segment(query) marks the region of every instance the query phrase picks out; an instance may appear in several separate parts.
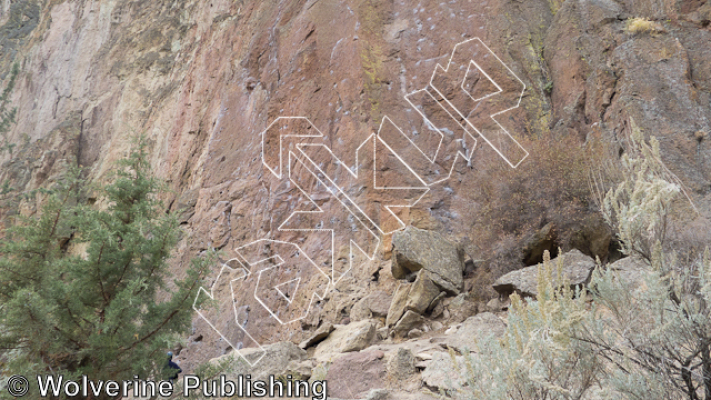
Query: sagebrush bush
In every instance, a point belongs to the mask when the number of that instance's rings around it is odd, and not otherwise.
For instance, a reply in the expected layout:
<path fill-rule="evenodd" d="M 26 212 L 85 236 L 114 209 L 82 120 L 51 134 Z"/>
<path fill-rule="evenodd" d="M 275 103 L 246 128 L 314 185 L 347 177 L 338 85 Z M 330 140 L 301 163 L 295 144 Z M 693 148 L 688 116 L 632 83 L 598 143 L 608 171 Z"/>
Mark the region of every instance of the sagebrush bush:
<path fill-rule="evenodd" d="M 622 159 L 623 181 L 605 196 L 603 211 L 606 219 L 612 223 L 622 239 L 624 251 L 632 257 L 637 268 L 622 272 L 614 268 L 600 267 L 595 270 L 586 291 L 573 294 L 565 283 L 559 290 L 552 282 L 562 282 L 546 261 L 539 271 L 539 298 L 525 302 L 514 296 L 505 335 L 478 343 L 478 354 L 471 356 L 465 372 L 469 385 L 462 390 L 470 393 L 473 398 L 508 399 L 711 399 L 711 254 L 707 249 L 702 256 L 690 261 L 680 261 L 672 250 L 663 248 L 667 233 L 665 223 L 675 199 L 682 190 L 678 184 L 668 180 L 669 172 L 660 161 L 659 147 L 654 139 L 649 146 L 643 140 L 641 132 L 632 124 L 632 152 Z M 558 258 L 558 271 L 566 261 Z"/>

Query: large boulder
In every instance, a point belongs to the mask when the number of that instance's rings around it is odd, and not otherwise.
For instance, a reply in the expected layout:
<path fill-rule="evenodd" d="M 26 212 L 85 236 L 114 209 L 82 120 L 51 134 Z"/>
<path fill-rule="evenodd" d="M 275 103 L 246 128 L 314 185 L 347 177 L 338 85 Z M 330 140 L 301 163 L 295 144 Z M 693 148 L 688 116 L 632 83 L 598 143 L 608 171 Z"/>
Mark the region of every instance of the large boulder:
<path fill-rule="evenodd" d="M 463 354 L 466 348 L 470 351 L 475 351 L 476 341 L 489 336 L 501 337 L 505 333 L 506 325 L 503 320 L 494 314 L 489 312 L 483 312 L 467 319 L 463 322 L 449 331 L 444 336 L 433 338 L 435 342 L 443 344 Z"/>
<path fill-rule="evenodd" d="M 323 358 L 334 353 L 342 353 L 354 351 L 359 351 L 369 346 L 375 335 L 376 330 L 379 326 L 377 321 L 371 320 L 364 320 L 351 323 L 347 325 L 335 325 L 335 330 L 324 340 L 317 345 L 314 356 L 317 358 Z"/>
<path fill-rule="evenodd" d="M 625 257 L 609 265 L 608 268 L 616 272 L 625 287 L 631 291 L 646 284 L 644 281 L 646 274 L 650 273 L 651 267 L 647 261 L 638 257 Z"/>
<path fill-rule="evenodd" d="M 350 316 L 351 321 L 358 321 L 375 317 L 386 317 L 392 301 L 392 295 L 382 291 L 374 291 L 357 302 L 351 309 Z"/>
<path fill-rule="evenodd" d="M 386 323 L 389 327 L 395 325 L 400 318 L 409 310 L 418 314 L 424 314 L 430 307 L 435 299 L 437 299 L 441 292 L 441 288 L 434 282 L 434 274 L 424 269 L 417 272 L 417 278 L 413 284 L 403 284 L 396 292 L 387 315 Z"/>
<path fill-rule="evenodd" d="M 414 272 L 424 269 L 430 272 L 432 281 L 442 289 L 457 295 L 462 289 L 463 281 L 462 274 L 464 266 L 464 252 L 454 244 L 448 241 L 436 232 L 410 227 L 403 231 L 396 232 L 393 237 L 393 255 L 391 269 L 393 276 L 397 279 L 405 279 Z"/>
<path fill-rule="evenodd" d="M 508 297 L 513 293 L 517 293 L 525 297 L 536 297 L 538 294 L 538 271 L 542 264 L 540 264 L 508 273 L 501 277 L 493 284 L 493 288 L 503 297 Z M 562 274 L 563 278 L 568 280 L 571 286 L 579 286 L 588 283 L 596 263 L 591 257 L 585 255 L 578 250 L 574 249 L 562 255 L 563 263 L 563 269 Z M 553 263 L 558 262 L 555 259 Z"/>

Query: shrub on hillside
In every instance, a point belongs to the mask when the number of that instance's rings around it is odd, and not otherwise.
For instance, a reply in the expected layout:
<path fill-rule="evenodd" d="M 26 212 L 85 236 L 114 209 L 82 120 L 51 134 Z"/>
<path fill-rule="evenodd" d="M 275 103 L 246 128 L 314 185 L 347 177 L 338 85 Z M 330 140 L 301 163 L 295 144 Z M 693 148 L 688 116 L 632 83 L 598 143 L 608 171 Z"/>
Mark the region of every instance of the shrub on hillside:
<path fill-rule="evenodd" d="M 596 268 L 586 292 L 572 293 L 565 285 L 559 290 L 551 282 L 559 282 L 547 261 L 539 272 L 539 298 L 525 303 L 513 295 L 508 327 L 503 337 L 478 344 L 479 353 L 469 358 L 467 391 L 475 398 L 504 399 L 672 399 L 711 400 L 711 255 L 707 249 L 704 255 L 690 261 L 680 261 L 671 250 L 665 250 L 667 216 L 681 187 L 667 179 L 669 174 L 660 161 L 658 144 L 652 138 L 650 146 L 643 142 L 640 130 L 635 127 L 631 138 L 634 151 L 623 157 L 624 180 L 606 195 L 603 209 L 606 219 L 615 225 L 626 253 L 636 257 L 641 268 L 635 280 L 611 268 Z"/>

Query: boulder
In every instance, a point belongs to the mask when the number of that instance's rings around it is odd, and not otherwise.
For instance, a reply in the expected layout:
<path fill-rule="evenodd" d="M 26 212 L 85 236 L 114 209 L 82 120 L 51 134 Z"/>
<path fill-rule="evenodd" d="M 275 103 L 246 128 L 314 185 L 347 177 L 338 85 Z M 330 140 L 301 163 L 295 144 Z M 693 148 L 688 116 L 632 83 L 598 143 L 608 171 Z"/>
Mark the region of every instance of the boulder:
<path fill-rule="evenodd" d="M 351 323 L 347 325 L 336 325 L 334 331 L 316 347 L 315 357 L 318 357 L 333 353 L 342 353 L 361 350 L 369 346 L 375 335 L 376 330 L 378 327 L 378 322 L 373 320 L 364 320 Z"/>
<path fill-rule="evenodd" d="M 475 350 L 476 341 L 491 335 L 499 337 L 505 333 L 506 325 L 503 320 L 494 314 L 489 312 L 483 312 L 467 319 L 444 336 L 435 338 L 435 342 L 441 343 L 463 354 L 465 348 L 471 351 Z"/>
<path fill-rule="evenodd" d="M 421 326 L 425 323 L 425 319 L 419 314 L 410 310 L 408 310 L 392 329 L 392 332 L 396 334 L 403 334 L 408 332 L 413 329 Z"/>
<path fill-rule="evenodd" d="M 304 341 L 300 343 L 299 348 L 305 349 L 313 345 L 318 343 L 326 338 L 335 328 L 330 322 L 324 322 L 324 324 L 319 327 L 309 338 Z"/>
<path fill-rule="evenodd" d="M 478 304 L 470 300 L 470 299 L 467 293 L 462 293 L 450 300 L 447 305 L 449 312 L 451 321 L 456 322 L 461 322 L 472 316 L 477 314 L 479 310 Z"/>
<path fill-rule="evenodd" d="M 326 378 L 328 382 L 328 398 L 359 399 L 366 397 L 371 390 L 385 388 L 385 383 L 383 379 L 386 375 L 387 370 L 385 362 L 383 361 L 384 355 L 383 351 L 373 350 L 347 354 L 335 360 L 330 366 L 327 373 Z"/>
<path fill-rule="evenodd" d="M 625 257 L 609 265 L 608 268 L 613 270 L 616 272 L 623 283 L 629 290 L 633 290 L 637 288 L 645 285 L 644 278 L 651 268 L 647 261 L 637 257 Z"/>
<path fill-rule="evenodd" d="M 445 390 L 451 390 L 455 391 L 462 388 L 466 382 L 466 377 L 460 371 L 466 371 L 466 367 L 464 357 L 460 356 L 455 357 L 455 361 L 447 352 L 433 352 L 431 361 L 430 359 L 421 375 L 422 382 L 426 385 L 433 388 Z"/>
<path fill-rule="evenodd" d="M 406 310 L 405 308 L 409 299 L 409 295 L 410 287 L 413 285 L 409 283 L 401 283 L 399 287 L 396 290 L 394 295 L 387 315 L 386 322 L 386 326 L 390 327 L 394 326 L 405 312 Z"/>
<path fill-rule="evenodd" d="M 543 261 L 543 255 L 545 251 L 549 251 L 550 254 L 556 254 L 558 249 L 557 236 L 557 232 L 553 223 L 549 223 L 532 235 L 528 240 L 522 251 L 522 260 L 525 265 L 534 265 Z"/>
<path fill-rule="evenodd" d="M 542 266 L 539 264 L 534 266 L 528 267 L 508 273 L 501 277 L 493 284 L 493 288 L 505 299 L 515 292 L 525 297 L 536 297 L 538 293 L 537 289 L 538 283 L 538 269 Z M 562 275 L 573 287 L 583 285 L 588 283 L 596 263 L 591 257 L 585 255 L 578 250 L 574 249 L 562 255 L 563 259 L 563 268 Z M 557 259 L 550 262 L 556 263 Z"/>
<path fill-rule="evenodd" d="M 350 316 L 351 321 L 358 321 L 375 317 L 386 317 L 392 301 L 392 295 L 382 291 L 374 291 L 357 302 L 351 309 Z"/>
<path fill-rule="evenodd" d="M 462 250 L 436 232 L 410 227 L 403 231 L 396 232 L 393 236 L 393 254 L 391 269 L 393 276 L 397 279 L 403 279 L 414 272 L 424 269 L 432 273 L 431 278 L 440 288 L 454 294 L 458 294 L 462 288 L 462 274 L 464 266 L 464 255 Z"/>
<path fill-rule="evenodd" d="M 417 277 L 414 283 L 410 285 L 403 285 L 396 293 L 387 316 L 386 323 L 390 326 L 394 325 L 407 310 L 420 314 L 424 314 L 430 307 L 435 299 L 437 299 L 441 292 L 440 287 L 434 282 L 432 273 L 424 269 L 417 272 Z"/>

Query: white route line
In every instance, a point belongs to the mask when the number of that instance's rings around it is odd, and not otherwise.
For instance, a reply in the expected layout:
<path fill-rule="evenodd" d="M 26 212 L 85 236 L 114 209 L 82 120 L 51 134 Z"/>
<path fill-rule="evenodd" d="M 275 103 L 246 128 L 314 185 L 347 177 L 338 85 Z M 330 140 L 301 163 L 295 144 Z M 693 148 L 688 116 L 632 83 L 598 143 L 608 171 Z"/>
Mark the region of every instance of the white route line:
<path fill-rule="evenodd" d="M 290 180 L 308 199 L 318 209 L 313 211 L 294 211 L 277 229 L 280 231 L 315 231 L 330 232 L 331 236 L 331 281 L 334 286 L 345 274 L 351 270 L 354 257 L 354 246 L 370 260 L 374 259 L 381 241 L 379 237 L 373 232 L 373 228 L 367 227 L 363 222 L 337 194 L 310 169 L 293 152 L 289 152 L 289 172 Z M 325 212 L 323 210 L 292 177 L 291 168 L 291 163 L 292 159 L 303 166 L 313 177 L 331 193 L 332 197 L 336 199 L 350 215 L 354 217 L 354 221 L 358 221 L 364 230 L 371 235 L 376 244 L 373 246 L 372 255 L 366 251 L 356 242 L 351 238 L 349 242 L 350 246 L 349 253 L 349 268 L 337 278 L 335 268 L 336 264 L 335 233 L 335 229 L 311 228 L 284 228 L 284 225 L 288 224 L 292 218 L 300 214 L 307 214 L 311 213 L 316 214 Z M 353 205 L 357 207 L 348 196 L 344 195 Z M 314 166 L 316 166 L 313 160 L 309 159 Z"/>
<path fill-rule="evenodd" d="M 431 186 L 450 178 L 460 156 L 470 163 L 477 140 L 470 129 L 481 137 L 513 168 L 517 168 L 529 154 L 494 117 L 519 107 L 526 87 L 522 80 L 487 46 L 478 37 L 458 43 L 454 48 L 445 69 L 438 62 L 430 80 L 430 85 L 460 118 L 455 117 L 447 107 L 443 107 L 427 88 L 408 93 L 404 98 L 424 120 L 426 124 L 440 135 L 439 143 L 433 157 L 429 156 L 387 116 L 383 118 L 377 134 L 371 134 L 356 150 L 354 171 L 339 159 L 327 145 L 319 143 L 297 143 L 296 147 L 301 157 L 289 150 L 288 178 L 317 209 L 312 211 L 294 211 L 278 226 L 277 231 L 323 231 L 331 233 L 331 277 L 324 273 L 308 255 L 295 243 L 266 239 L 258 240 L 236 249 L 241 260 L 237 258 L 230 260 L 239 262 L 241 267 L 233 270 L 225 262 L 209 292 L 201 286 L 192 308 L 243 358 L 253 367 L 266 354 L 264 349 L 238 321 L 237 305 L 234 301 L 237 281 L 244 282 L 251 274 L 250 270 L 267 261 L 276 260 L 276 265 L 258 271 L 254 298 L 281 324 L 297 321 L 307 316 L 315 299 L 323 300 L 328 290 L 353 268 L 354 252 L 356 248 L 370 260 L 374 259 L 381 242 L 379 235 L 390 234 L 369 217 L 367 213 L 346 194 L 346 188 L 340 186 L 304 151 L 309 147 L 321 147 L 355 179 L 359 178 L 358 164 L 360 150 L 370 142 L 373 146 L 373 190 L 422 190 L 423 194 L 412 201 L 395 205 L 391 204 L 384 206 L 399 223 L 401 229 L 406 225 L 392 209 L 415 206 L 429 191 Z M 439 71 L 447 74 L 459 46 L 476 40 L 497 59 L 522 86 L 517 102 L 513 107 L 494 113 L 490 117 L 525 154 L 515 165 L 468 120 L 465 113 L 458 109 L 433 83 Z M 292 246 L 329 281 L 321 296 L 316 291 L 312 294 L 306 312 L 299 318 L 284 322 L 258 295 L 263 273 L 284 264 L 284 260 L 278 255 L 250 262 L 239 251 L 264 241 Z M 284 226 L 301 214 L 325 212 L 292 176 L 292 162 L 298 163 L 322 185 L 372 238 L 375 244 L 370 254 L 351 238 L 348 269 L 336 278 L 335 229 L 311 228 L 288 228 Z M 459 150 L 455 154 L 452 166 L 445 177 L 429 184 L 379 135 L 386 123 L 390 123 L 432 164 L 436 164 L 445 136 L 414 103 L 410 97 L 424 92 L 436 103 L 463 129 L 465 137 L 454 140 L 465 142 L 467 135 L 474 144 L 468 154 Z M 263 354 L 253 363 L 244 357 L 237 347 L 228 340 L 196 306 L 201 293 L 215 300 L 213 291 L 226 269 L 233 271 L 242 270 L 242 276 L 230 281 L 234 319 L 238 327 L 253 341 L 258 345 Z M 261 152 L 263 165 L 278 179 L 283 179 L 284 138 L 318 139 L 326 137 L 307 117 L 292 117 L 278 117 L 261 133 L 262 147 Z M 387 187 L 377 185 L 377 146 L 378 142 L 386 147 L 417 179 L 422 186 Z M 476 103 L 503 92 L 502 87 L 471 58 L 467 70 L 459 87 Z M 273 168 L 266 162 L 265 151 L 269 129 L 284 120 L 291 121 L 303 120 L 315 130 L 313 134 L 280 133 L 278 141 L 278 165 Z M 465 85 L 473 66 L 499 90 L 475 99 Z M 301 277 L 280 283 L 273 287 L 290 305 L 300 287 Z M 290 299 L 279 287 L 297 282 Z M 460 119 L 466 121 L 463 126 Z M 244 268 L 245 263 L 251 268 Z"/>
<path fill-rule="evenodd" d="M 245 261 L 252 271 L 257 265 L 276 259 L 276 263 L 267 268 L 260 269 L 257 274 L 257 283 L 255 287 L 254 298 L 282 325 L 298 321 L 306 317 L 315 299 L 323 300 L 325 295 L 328 291 L 330 284 L 330 280 L 326 274 L 317 266 L 299 246 L 293 243 L 283 241 L 266 239 L 260 239 L 238 248 L 235 250 Z M 316 290 L 312 294 L 307 309 L 299 318 L 295 318 L 284 322 L 264 301 L 259 295 L 261 287 L 261 280 L 263 273 L 270 270 L 278 267 L 284 264 L 284 260 L 278 254 L 274 256 L 250 262 L 248 258 L 240 251 L 251 246 L 256 245 L 261 242 L 278 243 L 295 247 L 299 253 L 299 255 L 304 257 L 316 271 L 320 273 L 328 280 L 329 284 L 325 288 L 321 288 L 324 293 L 320 295 Z M 281 283 L 269 289 L 276 289 L 280 294 L 286 298 L 289 304 L 293 303 L 276 287 L 294 281 L 294 279 Z M 292 297 L 296 295 L 297 289 L 292 293 Z"/>
<path fill-rule="evenodd" d="M 354 171 L 335 155 L 331 149 L 322 144 L 299 144 L 297 147 L 301 153 L 312 164 L 313 168 L 317 169 L 332 186 L 336 188 L 337 193 L 330 187 L 326 185 L 329 191 L 337 198 L 341 196 L 346 197 L 353 207 L 375 227 L 379 233 L 385 235 L 404 228 L 407 225 L 393 212 L 393 208 L 402 208 L 411 207 L 417 204 L 430 190 L 427 185 L 415 171 L 381 138 L 377 134 L 372 134 L 356 149 Z M 345 192 L 345 188 L 340 187 L 303 149 L 307 147 L 320 147 L 329 153 L 334 161 L 339 164 L 344 165 L 344 169 L 355 179 L 359 179 L 359 156 L 361 149 L 370 142 L 373 146 L 373 189 L 378 190 L 422 190 L 423 192 L 420 196 L 410 203 L 385 205 L 386 210 L 398 221 L 400 227 L 391 231 L 384 231 L 383 227 L 374 222 L 362 208 L 352 199 Z M 423 186 L 406 187 L 408 186 L 395 186 L 389 187 L 377 185 L 377 143 L 383 144 L 412 174 Z M 357 217 L 354 212 L 349 209 L 349 211 Z"/>
<path fill-rule="evenodd" d="M 233 307 L 234 321 L 238 328 L 243 331 L 246 336 L 255 343 L 257 344 L 262 353 L 254 362 L 250 362 L 241 352 L 237 345 L 234 344 L 214 326 L 212 322 L 207 316 L 202 313 L 201 309 L 197 307 L 197 303 L 200 297 L 201 293 L 205 295 L 211 300 L 215 300 L 214 290 L 226 268 L 227 270 L 234 271 L 242 270 L 243 274 L 240 278 L 236 278 L 230 281 L 231 299 L 234 299 L 234 287 L 233 283 L 239 280 L 246 280 L 250 275 L 250 271 L 243 266 L 241 260 L 234 258 L 222 264 L 222 267 L 209 292 L 204 287 L 200 287 L 192 307 L 195 312 L 214 330 L 218 333 L 223 340 L 243 359 L 253 367 L 263 358 L 266 353 L 265 349 L 261 346 L 239 322 L 237 310 L 235 302 L 231 301 Z M 236 269 L 231 268 L 227 265 L 231 260 L 240 263 L 241 267 Z"/>
<path fill-rule="evenodd" d="M 430 80 L 430 85 L 454 110 L 458 112 L 467 125 L 476 132 L 490 145 L 505 162 L 515 169 L 527 158 L 529 154 L 511 134 L 497 121 L 495 117 L 519 107 L 526 88 L 525 83 L 487 46 L 477 37 L 459 43 L 455 46 L 446 68 L 442 67 L 438 62 Z M 522 86 L 521 92 L 515 105 L 509 108 L 493 114 L 490 117 L 521 150 L 526 154 L 514 165 L 499 149 L 470 122 L 466 115 L 447 99 L 445 95 L 434 85 L 434 80 L 439 70 L 444 73 L 448 72 L 455 55 L 458 47 L 473 41 L 477 41 L 495 57 Z M 475 63 L 475 66 L 492 82 L 500 89 L 499 85 Z M 462 83 L 462 88 L 468 96 L 475 100 L 468 91 L 464 89 L 463 85 L 466 80 L 466 74 L 465 79 Z M 495 94 L 502 93 L 499 91 L 484 97 L 484 99 Z"/>

